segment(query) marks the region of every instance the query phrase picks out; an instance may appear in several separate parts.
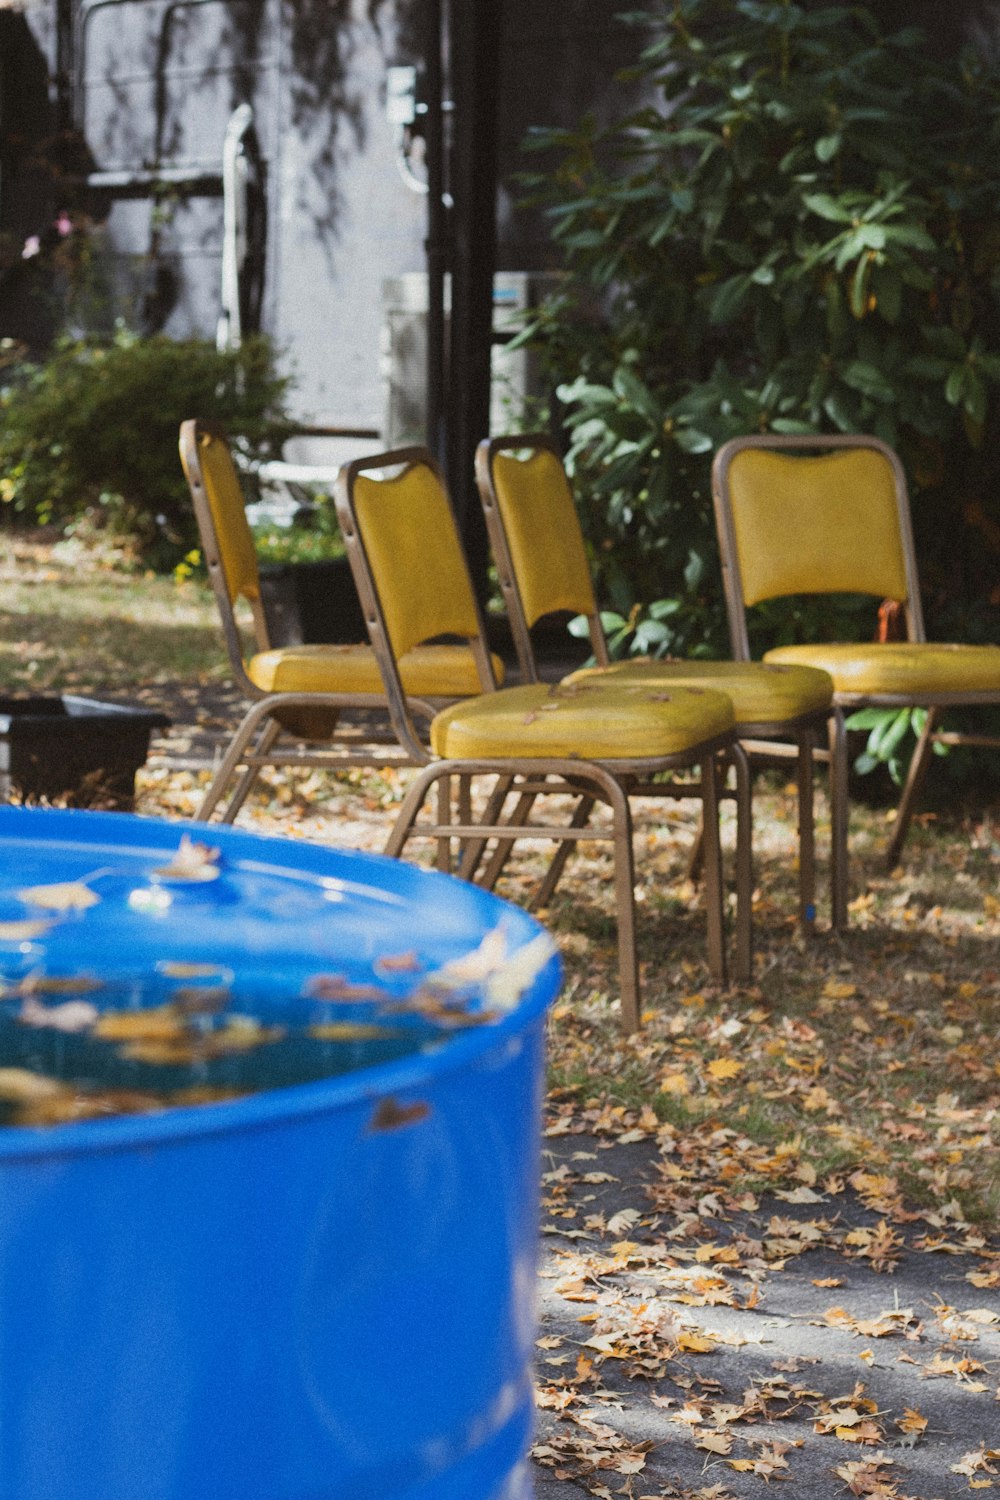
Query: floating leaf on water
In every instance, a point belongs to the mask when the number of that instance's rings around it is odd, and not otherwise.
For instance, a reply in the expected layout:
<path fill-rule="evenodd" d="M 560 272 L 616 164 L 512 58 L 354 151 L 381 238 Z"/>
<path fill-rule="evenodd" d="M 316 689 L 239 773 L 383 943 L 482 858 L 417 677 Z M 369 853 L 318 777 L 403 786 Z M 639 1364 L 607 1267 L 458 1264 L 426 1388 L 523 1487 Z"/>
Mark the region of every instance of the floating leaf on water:
<path fill-rule="evenodd" d="M 221 874 L 218 863 L 221 853 L 219 849 L 191 839 L 189 835 L 183 834 L 177 851 L 169 863 L 155 870 L 154 874 L 165 879 L 199 882 L 215 880 Z"/>
<path fill-rule="evenodd" d="M 91 1030 L 99 1015 L 97 1008 L 89 1002 L 80 1000 L 67 1001 L 53 1006 L 42 1005 L 32 994 L 24 999 L 18 1017 L 19 1023 L 26 1025 L 53 1029 L 69 1034 L 85 1032 Z"/>
<path fill-rule="evenodd" d="M 51 1098 L 66 1092 L 66 1085 L 55 1079 L 20 1067 L 0 1067 L 0 1100 L 15 1104 L 27 1103 L 36 1100 Z"/>
<path fill-rule="evenodd" d="M 230 989 L 226 985 L 209 986 L 188 986 L 177 989 L 171 996 L 171 1005 L 186 1016 L 215 1014 L 226 1008 L 232 997 Z"/>
<path fill-rule="evenodd" d="M 555 951 L 553 941 L 547 933 L 542 932 L 511 954 L 508 953 L 508 939 L 503 925 L 499 925 L 485 935 L 477 949 L 447 963 L 428 977 L 424 989 L 430 993 L 438 990 L 453 991 L 480 987 L 487 1005 L 506 1011 L 514 1008 L 526 990 L 530 988 Z"/>
<path fill-rule="evenodd" d="M 234 1017 L 220 1030 L 205 1033 L 184 1028 L 163 1037 L 137 1035 L 123 1042 L 117 1051 L 122 1058 L 157 1066 L 186 1066 L 248 1051 L 280 1040 L 286 1033 L 284 1027 L 265 1027 L 251 1017 Z"/>
<path fill-rule="evenodd" d="M 246 1097 L 249 1091 L 228 1086 L 200 1084 L 171 1092 L 168 1102 L 173 1106 L 198 1106 L 206 1104 L 227 1102 Z"/>
<path fill-rule="evenodd" d="M 215 978 L 221 984 L 231 983 L 233 977 L 232 970 L 220 964 L 189 962 L 174 960 L 164 960 L 157 963 L 156 967 L 158 972 L 170 979 L 189 980 Z"/>
<path fill-rule="evenodd" d="M 20 943 L 42 936 L 52 928 L 54 922 L 44 919 L 26 919 L 18 921 L 10 921 L 0 922 L 0 942 L 7 942 Z"/>
<path fill-rule="evenodd" d="M 507 935 L 503 925 L 498 925 L 486 934 L 477 948 L 448 962 L 428 977 L 427 985 L 451 990 L 467 988 L 481 983 L 505 961 L 507 952 Z"/>
<path fill-rule="evenodd" d="M 33 1126 L 52 1125 L 130 1114 L 145 1114 L 159 1112 L 163 1107 L 163 1102 L 154 1095 L 134 1090 L 113 1090 L 98 1092 L 77 1091 L 66 1086 L 57 1094 L 27 1102 L 16 1111 L 16 1124 Z"/>
<path fill-rule="evenodd" d="M 485 1010 L 471 1010 L 465 999 L 449 998 L 431 988 L 419 988 L 405 1000 L 389 1009 L 388 1014 L 404 1012 L 410 1014 L 415 1013 L 446 1028 L 454 1030 L 484 1025 L 499 1018 L 496 1012 Z"/>
<path fill-rule="evenodd" d="M 57 976 L 33 973 L 26 976 L 18 985 L 18 993 L 25 996 L 32 995 L 79 994 L 91 993 L 104 988 L 104 982 L 91 975 L 84 974 Z"/>
<path fill-rule="evenodd" d="M 94 1034 L 109 1040 L 171 1040 L 185 1035 L 188 1028 L 184 1017 L 169 1004 L 158 1007 L 141 1010 L 115 1011 L 105 1011 L 95 1023 Z"/>
<path fill-rule="evenodd" d="M 503 1010 L 513 1010 L 526 992 L 530 989 L 555 952 L 555 946 L 550 936 L 543 932 L 518 949 L 496 970 L 487 977 L 484 987 L 487 1003 Z"/>
<path fill-rule="evenodd" d="M 81 881 L 72 881 L 40 885 L 22 889 L 17 892 L 19 898 L 29 904 L 56 911 L 83 910 L 98 904 L 102 898 Z"/>
<path fill-rule="evenodd" d="M 321 1041 L 350 1042 L 389 1039 L 406 1034 L 399 1029 L 375 1024 L 347 1022 L 317 1023 L 307 1028 L 308 1037 Z"/>
<path fill-rule="evenodd" d="M 329 975 L 319 974 L 311 977 L 304 986 L 304 993 L 307 997 L 328 1002 L 356 1003 L 373 1001 L 383 1002 L 391 998 L 389 992 L 380 986 L 369 984 L 356 984 L 349 981 L 344 975 L 336 974 Z"/>
<path fill-rule="evenodd" d="M 403 953 L 395 955 L 384 955 L 376 960 L 374 966 L 376 972 L 388 974 L 395 973 L 418 972 L 423 966 L 413 949 Z"/>
<path fill-rule="evenodd" d="M 420 1100 L 408 1105 L 402 1105 L 390 1096 L 380 1101 L 370 1122 L 369 1132 L 382 1132 L 395 1130 L 418 1122 L 430 1116 L 430 1105 Z"/>

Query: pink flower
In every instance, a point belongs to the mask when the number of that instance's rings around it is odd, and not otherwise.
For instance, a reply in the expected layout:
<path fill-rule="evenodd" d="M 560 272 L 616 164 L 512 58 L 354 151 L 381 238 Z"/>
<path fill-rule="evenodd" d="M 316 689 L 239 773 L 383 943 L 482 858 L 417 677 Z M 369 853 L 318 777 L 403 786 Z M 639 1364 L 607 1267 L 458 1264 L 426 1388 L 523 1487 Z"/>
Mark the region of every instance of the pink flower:
<path fill-rule="evenodd" d="M 37 256 L 41 251 L 40 240 L 36 234 L 26 239 L 22 251 L 22 259 L 26 260 Z"/>
<path fill-rule="evenodd" d="M 55 222 L 55 228 L 59 235 L 65 238 L 73 232 L 74 226 L 73 222 L 69 215 L 64 212 L 59 214 Z"/>

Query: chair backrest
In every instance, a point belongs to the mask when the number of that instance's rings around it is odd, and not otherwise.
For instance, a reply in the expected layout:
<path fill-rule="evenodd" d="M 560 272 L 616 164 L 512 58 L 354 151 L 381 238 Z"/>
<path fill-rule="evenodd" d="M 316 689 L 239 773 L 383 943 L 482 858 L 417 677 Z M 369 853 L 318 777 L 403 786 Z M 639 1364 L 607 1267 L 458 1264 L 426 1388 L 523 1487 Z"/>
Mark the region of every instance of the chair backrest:
<path fill-rule="evenodd" d="M 402 688 L 398 662 L 411 648 L 443 638 L 457 638 L 471 648 L 483 692 L 497 688 L 482 620 L 448 494 L 433 456 L 424 448 L 404 448 L 356 460 L 341 469 L 334 491 L 341 529 L 370 638 L 377 655 L 396 732 L 411 751 L 419 743 Z"/>
<path fill-rule="evenodd" d="M 476 477 L 522 675 L 527 682 L 539 680 L 530 630 L 544 616 L 566 612 L 586 617 L 595 658 L 601 666 L 608 663 L 608 651 L 601 624 L 582 531 L 570 485 L 557 450 L 548 434 L 504 435 L 478 444 L 476 457 Z"/>
<path fill-rule="evenodd" d="M 905 610 L 908 639 L 923 640 L 923 625 L 905 477 L 897 455 L 883 441 L 867 435 L 807 436 L 757 435 L 732 440 L 718 451 L 712 468 L 713 494 L 733 652 L 739 660 L 750 656 L 744 609 L 769 599 L 796 594 L 851 593 L 898 601 Z"/>
<path fill-rule="evenodd" d="M 244 496 L 225 433 L 212 423 L 189 419 L 180 426 L 180 457 L 192 498 L 207 570 L 217 601 L 232 664 L 243 674 L 243 648 L 233 609 L 240 596 L 248 602 L 252 611 L 256 647 L 261 651 L 269 649 L 268 629 L 261 601 L 258 564 L 252 532 L 246 517 Z"/>

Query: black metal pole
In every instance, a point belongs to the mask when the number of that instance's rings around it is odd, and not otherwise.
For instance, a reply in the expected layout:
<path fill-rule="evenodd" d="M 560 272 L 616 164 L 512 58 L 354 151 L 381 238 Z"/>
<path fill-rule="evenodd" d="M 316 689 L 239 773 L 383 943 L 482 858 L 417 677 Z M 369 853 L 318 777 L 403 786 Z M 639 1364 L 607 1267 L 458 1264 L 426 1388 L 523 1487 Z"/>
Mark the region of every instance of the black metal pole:
<path fill-rule="evenodd" d="M 428 280 L 426 375 L 426 443 L 442 465 L 446 463 L 445 409 L 446 393 L 446 363 L 445 280 L 448 258 L 447 212 L 444 199 L 445 175 L 443 118 L 442 0 L 426 0 L 425 69 L 427 108 L 425 135 L 428 193 L 426 256 Z"/>
<path fill-rule="evenodd" d="M 502 0 L 450 0 L 449 41 L 451 88 L 454 107 L 450 185 L 454 200 L 446 465 L 446 473 L 478 593 L 485 598 L 487 583 L 488 543 L 474 480 L 473 462 L 476 443 L 489 434 L 493 321 L 493 285 L 496 251 L 497 119 L 500 92 L 499 65 L 503 10 Z"/>

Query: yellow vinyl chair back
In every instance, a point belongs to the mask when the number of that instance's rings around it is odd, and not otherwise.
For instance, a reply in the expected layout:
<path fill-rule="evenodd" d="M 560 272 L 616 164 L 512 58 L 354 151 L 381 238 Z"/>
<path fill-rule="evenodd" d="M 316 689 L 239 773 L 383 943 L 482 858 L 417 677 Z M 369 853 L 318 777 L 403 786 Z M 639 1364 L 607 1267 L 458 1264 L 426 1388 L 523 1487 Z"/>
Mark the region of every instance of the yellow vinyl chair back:
<path fill-rule="evenodd" d="M 885 454 L 866 447 L 814 456 L 797 456 L 750 447 L 739 450 L 730 461 L 728 479 L 730 508 L 746 605 L 785 595 L 849 592 L 906 602 L 909 588 L 895 473 Z"/>
<path fill-rule="evenodd" d="M 925 639 L 905 478 L 898 456 L 885 444 L 872 436 L 761 436 L 733 439 L 718 451 L 713 466 L 713 490 L 733 651 L 736 659 L 750 659 L 745 609 L 766 600 L 797 594 L 850 593 L 897 601 L 904 607 L 909 641 Z"/>
<path fill-rule="evenodd" d="M 201 802 L 197 817 L 206 821 L 221 803 L 224 821 L 234 820 L 262 769 L 298 768 L 342 770 L 352 767 L 423 763 L 427 756 L 416 739 L 402 748 L 383 683 L 383 666 L 368 642 L 270 645 L 257 562 L 238 477 L 224 432 L 193 418 L 180 426 L 180 454 L 197 518 L 206 565 L 219 610 L 233 676 L 250 703 Z M 429 719 L 440 705 L 479 692 L 492 664 L 466 645 L 437 644 L 410 652 L 400 674 L 400 693 L 408 695 L 415 713 Z M 249 656 L 235 607 L 240 600 L 249 601 L 256 647 Z M 452 611 L 445 615 L 440 630 L 455 631 L 467 622 L 462 614 Z M 394 539 L 407 567 L 413 541 L 402 529 Z M 395 596 L 402 617 L 405 591 L 400 585 Z M 363 710 L 364 721 L 359 725 L 351 711 Z M 420 620 L 414 628 L 419 635 L 429 622 Z M 425 516 L 423 526 L 435 524 Z"/>
<path fill-rule="evenodd" d="M 834 688 L 835 722 L 833 816 L 838 844 L 847 847 L 847 756 L 844 713 L 856 709 L 921 709 L 925 716 L 905 782 L 886 856 L 889 869 L 897 860 L 935 744 L 1000 745 L 994 736 L 939 729 L 944 710 L 1000 703 L 1000 646 L 927 642 L 921 608 L 916 559 L 904 471 L 898 457 L 888 445 L 871 435 L 793 436 L 770 434 L 732 439 L 716 453 L 712 471 L 712 485 L 734 656 L 746 661 L 750 654 L 746 607 L 783 594 L 849 592 L 895 601 L 903 607 L 906 628 L 903 640 L 807 640 L 771 647 L 763 660 L 774 665 L 808 665 L 829 672 Z M 846 882 L 841 898 L 846 912 Z"/>
<path fill-rule="evenodd" d="M 410 456 L 398 476 L 377 479 L 360 472 L 354 481 L 353 498 L 357 523 L 368 557 L 391 649 L 396 661 L 415 646 L 447 635 L 469 640 L 479 637 L 480 624 L 475 598 L 448 497 L 428 455 L 409 449 Z"/>
<path fill-rule="evenodd" d="M 591 616 L 597 609 L 589 565 L 574 500 L 560 458 L 547 447 L 531 447 L 523 459 L 511 451 L 496 451 L 492 464 L 494 487 L 526 620 L 529 627 L 548 614 L 564 611 Z"/>
<path fill-rule="evenodd" d="M 523 679 L 533 683 L 540 679 L 530 630 L 542 618 L 566 612 L 585 617 L 595 660 L 604 667 L 609 659 L 579 517 L 563 463 L 548 433 L 499 436 L 479 443 L 476 453 L 476 476 L 493 554 Z"/>
<path fill-rule="evenodd" d="M 234 603 L 240 596 L 252 602 L 260 597 L 258 564 L 251 530 L 247 520 L 241 484 L 227 443 L 222 434 L 200 423 L 196 437 L 200 462 L 202 482 L 210 513 L 221 565 L 230 602 Z"/>

